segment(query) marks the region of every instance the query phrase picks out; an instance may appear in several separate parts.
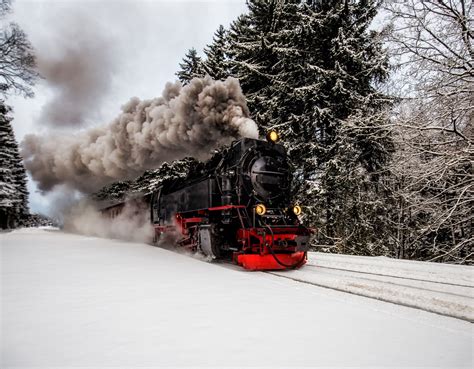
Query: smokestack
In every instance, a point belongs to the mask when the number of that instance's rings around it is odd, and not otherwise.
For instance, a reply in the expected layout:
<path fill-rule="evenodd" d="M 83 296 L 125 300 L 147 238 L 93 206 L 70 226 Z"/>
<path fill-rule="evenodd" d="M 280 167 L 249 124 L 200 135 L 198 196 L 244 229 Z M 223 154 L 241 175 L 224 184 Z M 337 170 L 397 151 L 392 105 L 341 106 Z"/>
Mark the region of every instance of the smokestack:
<path fill-rule="evenodd" d="M 142 101 L 135 97 L 122 107 L 122 113 L 109 124 L 74 135 L 26 136 L 21 145 L 25 166 L 39 186 L 41 190 L 48 191 L 58 184 L 65 184 L 84 192 L 92 192 L 107 184 L 119 179 L 126 179 L 135 177 L 144 171 L 158 166 L 164 162 L 180 159 L 189 156 L 202 160 L 207 158 L 213 149 L 229 143 L 235 138 L 244 137 L 258 138 L 258 130 L 254 121 L 250 119 L 245 99 L 237 79 L 229 78 L 224 81 L 215 81 L 208 77 L 196 78 L 183 88 L 178 82 L 166 84 L 162 97 Z"/>

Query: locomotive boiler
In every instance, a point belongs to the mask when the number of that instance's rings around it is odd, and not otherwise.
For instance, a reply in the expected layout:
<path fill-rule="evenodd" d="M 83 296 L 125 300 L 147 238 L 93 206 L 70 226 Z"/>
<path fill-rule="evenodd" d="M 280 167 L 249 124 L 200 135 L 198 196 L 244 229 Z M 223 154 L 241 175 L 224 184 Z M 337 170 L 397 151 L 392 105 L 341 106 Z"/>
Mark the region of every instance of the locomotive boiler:
<path fill-rule="evenodd" d="M 151 221 L 155 230 L 155 242 L 169 234 L 177 235 L 176 246 L 195 252 L 201 252 L 212 259 L 224 259 L 231 260 L 248 270 L 271 270 L 297 268 L 305 265 L 311 230 L 301 224 L 298 217 L 302 210 L 300 206 L 289 202 L 292 175 L 285 148 L 278 143 L 278 134 L 271 130 L 267 135 L 267 140 L 244 138 L 236 141 L 198 168 L 193 168 L 188 176 L 163 183 L 157 190 L 146 196 L 146 202 L 149 207 Z"/>

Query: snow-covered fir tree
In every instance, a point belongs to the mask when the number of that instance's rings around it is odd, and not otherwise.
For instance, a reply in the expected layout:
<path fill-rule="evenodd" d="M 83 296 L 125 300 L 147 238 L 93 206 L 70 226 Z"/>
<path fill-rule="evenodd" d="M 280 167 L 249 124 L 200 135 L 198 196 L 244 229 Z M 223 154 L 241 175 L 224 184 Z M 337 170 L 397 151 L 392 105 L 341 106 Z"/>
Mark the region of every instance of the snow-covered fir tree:
<path fill-rule="evenodd" d="M 29 213 L 28 206 L 28 193 L 26 185 L 26 174 L 10 122 L 12 118 L 8 116 L 9 109 L 0 99 L 0 229 L 13 228 L 23 223 L 27 218 Z"/>
<path fill-rule="evenodd" d="M 375 254 L 386 253 L 384 238 L 381 234 L 387 231 L 388 220 L 383 218 L 383 204 L 388 201 L 380 189 L 384 165 L 389 160 L 393 146 L 389 132 L 386 128 L 387 118 L 384 112 L 389 100 L 377 91 L 376 84 L 384 80 L 388 73 L 388 59 L 382 48 L 380 33 L 368 30 L 381 2 L 372 0 L 290 1 L 274 1 L 252 0 L 248 2 L 249 12 L 233 23 L 229 33 L 232 74 L 239 78 L 254 117 L 261 127 L 279 129 L 297 167 L 297 192 L 295 200 L 307 206 L 306 221 L 320 229 L 316 242 L 338 251 Z"/>
<path fill-rule="evenodd" d="M 270 106 L 273 102 L 272 97 L 273 84 L 272 79 L 272 69 L 278 62 L 272 46 L 275 42 L 275 35 L 272 31 L 275 27 L 275 13 L 276 1 L 249 1 L 247 4 L 249 8 L 248 14 L 241 15 L 232 23 L 228 32 L 228 44 L 229 66 L 231 75 L 239 79 L 242 88 L 246 96 L 248 105 L 253 118 L 261 129 L 261 134 L 268 125 Z"/>
<path fill-rule="evenodd" d="M 180 70 L 176 74 L 176 75 L 183 85 L 187 84 L 192 79 L 196 77 L 205 77 L 205 72 L 203 67 L 203 63 L 201 57 L 199 57 L 195 48 L 190 48 L 183 59 L 182 63 L 179 64 Z"/>
<path fill-rule="evenodd" d="M 228 77 L 230 72 L 229 71 L 227 51 L 227 32 L 221 24 L 216 31 L 212 43 L 205 48 L 204 51 L 206 58 L 203 62 L 203 67 L 206 74 L 210 75 L 213 79 L 218 80 L 222 80 Z"/>

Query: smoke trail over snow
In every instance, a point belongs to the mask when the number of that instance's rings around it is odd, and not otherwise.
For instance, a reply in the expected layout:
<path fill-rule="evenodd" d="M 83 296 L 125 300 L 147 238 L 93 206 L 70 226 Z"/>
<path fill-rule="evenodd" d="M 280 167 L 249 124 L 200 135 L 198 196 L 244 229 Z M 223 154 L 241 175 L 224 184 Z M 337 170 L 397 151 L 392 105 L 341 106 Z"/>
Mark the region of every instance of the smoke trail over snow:
<path fill-rule="evenodd" d="M 47 198 L 44 200 L 48 202 L 48 207 L 44 215 L 45 215 L 52 219 L 58 224 L 64 224 L 64 214 L 67 214 L 72 207 L 76 205 L 79 201 L 83 201 L 84 195 L 78 191 L 73 189 L 66 185 L 60 185 L 55 188 L 55 190 L 47 194 Z"/>
<path fill-rule="evenodd" d="M 85 14 L 76 11 L 74 18 L 70 15 L 61 13 L 57 14 L 62 21 L 55 21 L 56 32 L 36 45 L 38 69 L 46 84 L 51 87 L 54 94 L 51 100 L 46 103 L 41 112 L 38 123 L 51 126 L 80 126 L 97 113 L 111 85 L 112 77 L 117 58 L 115 57 L 114 42 L 106 36 L 103 26 Z"/>
<path fill-rule="evenodd" d="M 103 215 L 90 203 L 86 201 L 82 201 L 71 207 L 69 212 L 65 214 L 64 229 L 69 232 L 105 238 L 119 239 L 128 241 L 149 243 L 153 240 L 154 230 L 150 222 L 146 204 L 139 202 L 127 202 L 119 215 L 113 218 Z"/>
<path fill-rule="evenodd" d="M 27 135 L 21 145 L 25 166 L 41 189 L 47 191 L 59 184 L 66 184 L 84 192 L 91 192 L 115 180 L 135 177 L 147 169 L 155 168 L 164 162 L 191 156 L 201 160 L 207 158 L 213 149 L 229 143 L 235 138 L 244 137 L 258 138 L 258 130 L 254 121 L 248 118 L 249 114 L 245 99 L 237 79 L 229 78 L 224 81 L 214 81 L 209 77 L 199 79 L 194 79 L 187 85 L 183 87 L 177 82 L 167 84 L 162 97 L 143 101 L 133 98 L 122 107 L 122 113 L 109 124 L 74 135 L 55 135 L 47 136 Z"/>

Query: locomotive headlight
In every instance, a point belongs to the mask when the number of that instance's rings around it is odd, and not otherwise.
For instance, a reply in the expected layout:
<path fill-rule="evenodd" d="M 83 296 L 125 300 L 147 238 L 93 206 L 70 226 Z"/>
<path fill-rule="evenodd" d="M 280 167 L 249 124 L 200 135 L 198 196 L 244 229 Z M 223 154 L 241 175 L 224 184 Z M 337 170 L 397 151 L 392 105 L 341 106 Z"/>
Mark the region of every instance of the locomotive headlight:
<path fill-rule="evenodd" d="M 295 215 L 300 215 L 302 211 L 302 208 L 298 205 L 297 205 L 293 207 L 293 211 Z"/>
<path fill-rule="evenodd" d="M 278 141 L 279 137 L 279 136 L 277 132 L 273 130 L 272 130 L 267 133 L 267 140 L 274 143 Z"/>
<path fill-rule="evenodd" d="M 258 215 L 264 215 L 266 212 L 266 207 L 262 204 L 258 204 L 257 206 L 256 204 L 255 210 Z"/>

